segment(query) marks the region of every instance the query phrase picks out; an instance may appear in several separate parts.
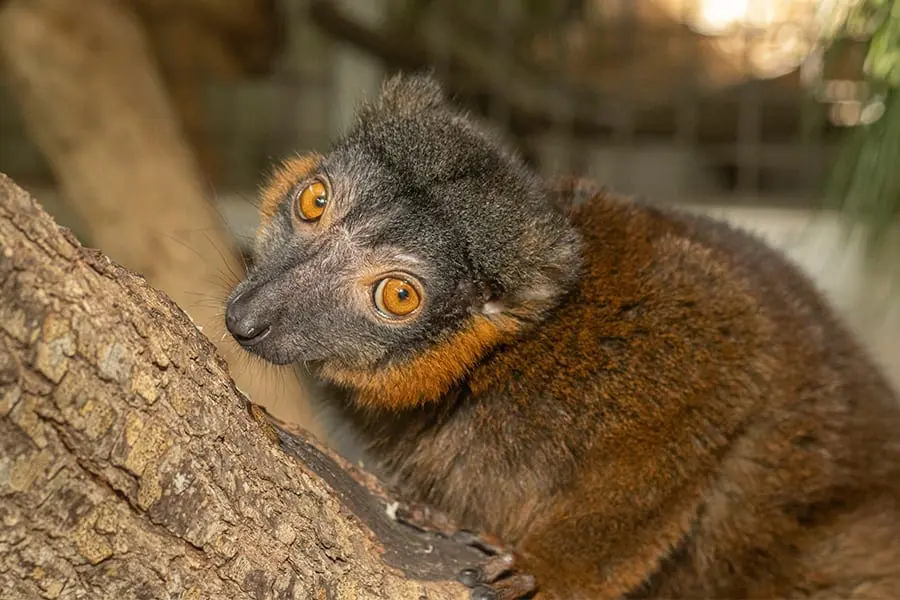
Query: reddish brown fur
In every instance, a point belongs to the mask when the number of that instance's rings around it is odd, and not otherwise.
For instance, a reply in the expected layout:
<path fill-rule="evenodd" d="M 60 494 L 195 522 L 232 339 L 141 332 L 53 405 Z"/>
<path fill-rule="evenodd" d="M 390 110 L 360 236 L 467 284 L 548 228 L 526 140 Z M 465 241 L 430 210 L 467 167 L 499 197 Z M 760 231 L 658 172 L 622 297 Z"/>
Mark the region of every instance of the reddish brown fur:
<path fill-rule="evenodd" d="M 376 393 L 387 408 L 373 413 L 347 405 L 344 410 L 408 499 L 437 506 L 466 527 L 501 536 L 521 554 L 520 568 L 538 578 L 541 598 L 693 597 L 900 597 L 900 412 L 894 392 L 804 277 L 775 254 L 734 231 L 702 219 L 665 213 L 601 193 L 570 215 L 584 237 L 585 274 L 576 290 L 541 324 L 472 367 L 471 361 L 490 337 L 461 335 L 422 359 L 426 363 L 390 371 L 372 388 L 362 374 L 345 379 L 371 401 Z M 408 409 L 402 397 L 431 396 L 438 390 L 432 381 L 467 372 L 469 377 L 452 388 L 446 402 Z"/>
<path fill-rule="evenodd" d="M 445 341 L 436 344 L 426 352 L 407 362 L 399 363 L 378 371 L 339 369 L 332 367 L 323 368 L 321 375 L 335 383 L 354 388 L 358 402 L 369 406 L 395 411 L 411 408 L 440 398 L 482 358 L 485 352 L 510 336 L 518 326 L 516 321 L 502 317 L 492 320 L 477 315 L 468 325 Z"/>

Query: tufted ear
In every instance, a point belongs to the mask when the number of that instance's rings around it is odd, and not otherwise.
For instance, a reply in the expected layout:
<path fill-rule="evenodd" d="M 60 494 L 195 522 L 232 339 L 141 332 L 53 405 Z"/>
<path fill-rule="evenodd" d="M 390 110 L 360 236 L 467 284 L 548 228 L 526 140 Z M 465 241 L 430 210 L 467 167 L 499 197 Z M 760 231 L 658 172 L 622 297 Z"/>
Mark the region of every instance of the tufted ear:
<path fill-rule="evenodd" d="M 381 97 L 381 103 L 396 110 L 414 112 L 438 108 L 444 103 L 445 99 L 443 88 L 436 78 L 429 72 L 410 74 L 398 73 L 385 80 L 382 86 Z"/>
<path fill-rule="evenodd" d="M 430 72 L 407 74 L 401 72 L 393 75 L 383 82 L 380 94 L 374 102 L 369 103 L 362 110 L 363 118 L 371 116 L 375 113 L 384 112 L 395 114 L 414 114 L 443 107 L 446 100 L 443 88 Z"/>

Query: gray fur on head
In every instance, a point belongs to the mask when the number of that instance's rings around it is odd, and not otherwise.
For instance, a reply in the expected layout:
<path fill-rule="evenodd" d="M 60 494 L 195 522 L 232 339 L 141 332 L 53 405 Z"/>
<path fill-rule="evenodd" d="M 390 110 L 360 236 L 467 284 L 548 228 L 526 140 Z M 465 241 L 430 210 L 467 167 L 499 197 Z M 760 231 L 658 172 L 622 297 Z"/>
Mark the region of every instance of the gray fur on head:
<path fill-rule="evenodd" d="M 423 74 L 415 75 L 405 75 L 399 74 L 386 79 L 382 85 L 381 93 L 374 102 L 363 106 L 358 116 L 361 121 L 366 121 L 372 112 L 386 111 L 395 114 L 415 114 L 423 111 L 441 108 L 445 103 L 445 97 L 444 92 L 439 82 L 431 76 Z"/>
<path fill-rule="evenodd" d="M 273 329 L 267 339 L 250 349 L 274 362 L 326 361 L 366 368 L 412 356 L 459 328 L 476 313 L 492 318 L 500 313 L 522 320 L 539 320 L 572 285 L 580 270 L 580 238 L 551 200 L 544 182 L 491 130 L 448 102 L 437 80 L 427 75 L 398 75 L 386 80 L 380 95 L 360 108 L 357 122 L 320 161 L 318 174 L 329 179 L 331 191 L 328 226 L 298 226 L 292 216 L 293 192 L 286 195 L 262 233 L 260 251 L 251 274 L 233 291 L 233 298 L 243 294 L 244 309 Z M 401 324 L 380 322 L 358 292 L 363 273 L 374 268 L 408 272 L 421 282 L 427 299 L 417 317 Z"/>
<path fill-rule="evenodd" d="M 457 229 L 465 241 L 470 258 L 499 300 L 514 303 L 516 298 L 538 300 L 544 296 L 551 298 L 578 275 L 579 245 L 576 233 L 549 204 L 545 185 L 493 130 L 446 101 L 441 85 L 432 77 L 424 74 L 409 75 L 399 74 L 385 80 L 380 97 L 361 111 L 355 129 L 345 139 L 345 147 L 362 146 L 400 170 L 419 187 L 429 190 L 445 218 L 458 224 Z"/>

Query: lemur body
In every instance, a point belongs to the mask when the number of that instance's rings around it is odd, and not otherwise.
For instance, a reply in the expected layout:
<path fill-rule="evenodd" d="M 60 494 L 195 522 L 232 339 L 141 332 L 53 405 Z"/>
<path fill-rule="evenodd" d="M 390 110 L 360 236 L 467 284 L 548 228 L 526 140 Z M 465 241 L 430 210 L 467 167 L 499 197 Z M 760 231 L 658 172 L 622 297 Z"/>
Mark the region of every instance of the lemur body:
<path fill-rule="evenodd" d="M 303 361 L 324 380 L 346 392 L 333 406 L 406 500 L 436 507 L 465 528 L 493 534 L 514 550 L 501 574 L 496 561 L 480 570 L 474 596 L 524 598 L 537 586 L 537 598 L 900 597 L 900 406 L 894 392 L 806 277 L 762 242 L 710 219 L 655 208 L 580 184 L 542 182 L 495 138 L 445 102 L 436 83 L 423 77 L 395 77 L 377 102 L 363 109 L 358 124 L 329 154 L 288 160 L 265 188 L 257 264 L 229 301 L 228 327 L 246 347 L 273 362 Z"/>

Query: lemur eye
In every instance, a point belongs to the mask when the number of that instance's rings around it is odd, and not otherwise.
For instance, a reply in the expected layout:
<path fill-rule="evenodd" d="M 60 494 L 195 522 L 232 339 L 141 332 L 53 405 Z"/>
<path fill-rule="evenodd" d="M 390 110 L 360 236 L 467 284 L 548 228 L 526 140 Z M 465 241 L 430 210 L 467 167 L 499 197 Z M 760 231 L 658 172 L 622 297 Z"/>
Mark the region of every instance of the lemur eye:
<path fill-rule="evenodd" d="M 314 181 L 304 188 L 297 197 L 296 202 L 296 211 L 298 216 L 302 219 L 308 221 L 315 221 L 319 219 L 324 212 L 328 199 L 328 191 L 325 185 L 320 181 Z"/>
<path fill-rule="evenodd" d="M 374 301 L 377 308 L 381 313 L 389 317 L 404 317 L 410 314 L 420 306 L 420 295 L 416 288 L 409 282 L 402 279 L 391 277 L 386 277 L 377 284 L 374 293 Z"/>

